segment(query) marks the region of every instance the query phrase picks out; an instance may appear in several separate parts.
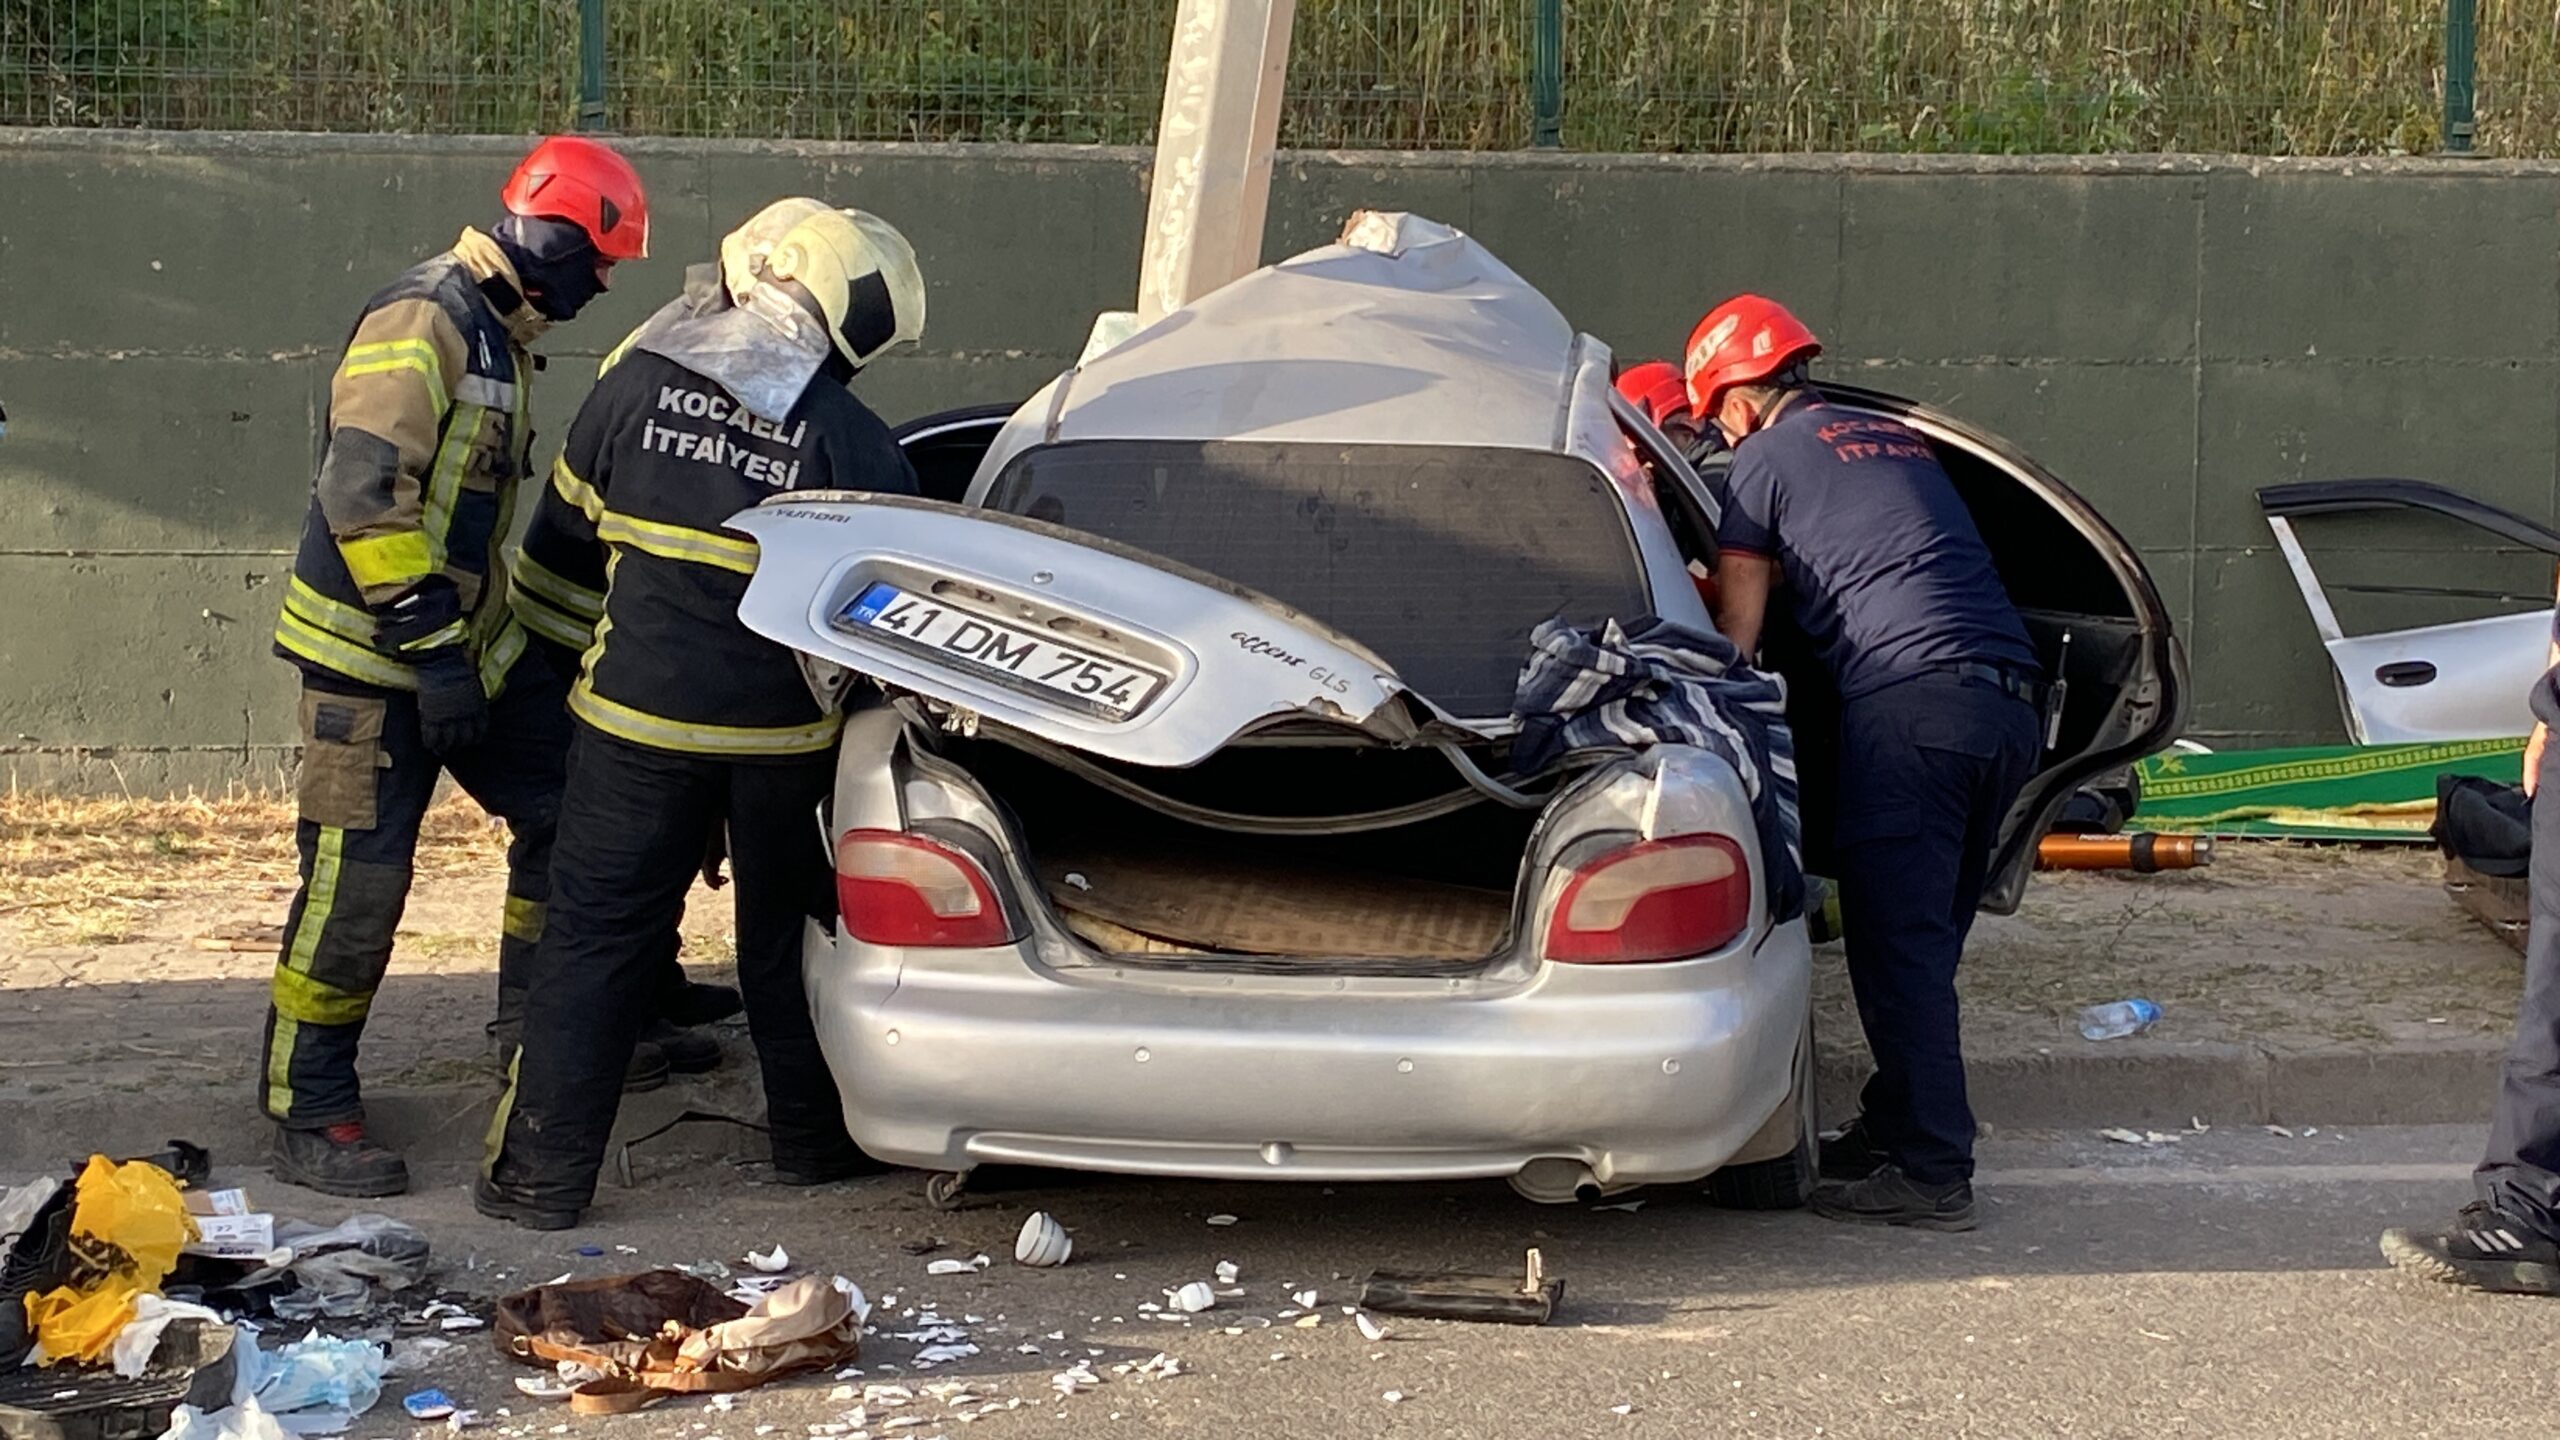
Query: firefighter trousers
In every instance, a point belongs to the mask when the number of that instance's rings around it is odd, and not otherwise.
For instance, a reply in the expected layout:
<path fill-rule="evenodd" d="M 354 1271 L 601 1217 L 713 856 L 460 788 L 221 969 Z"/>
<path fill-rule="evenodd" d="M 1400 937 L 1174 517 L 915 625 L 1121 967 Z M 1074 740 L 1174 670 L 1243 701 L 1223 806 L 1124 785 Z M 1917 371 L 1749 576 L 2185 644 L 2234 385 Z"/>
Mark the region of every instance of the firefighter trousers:
<path fill-rule="evenodd" d="M 833 753 L 740 761 L 633 745 L 579 725 L 555 845 L 548 923 L 534 959 L 517 1070 L 491 1126 L 487 1178 L 516 1198 L 548 1208 L 580 1210 L 590 1204 L 619 1104 L 622 1077 L 648 1013 L 650 942 L 674 923 L 715 825 L 726 821 L 734 880 L 738 978 L 763 1080 L 774 1157 L 784 1167 L 813 1169 L 853 1152 L 838 1091 L 819 1049 L 803 985 L 802 943 L 808 922 L 831 925 L 836 915 L 832 866 L 816 816 L 833 783 Z"/>
<path fill-rule="evenodd" d="M 562 678 L 530 654 L 512 667 L 492 707 L 486 736 L 466 749 L 438 757 L 421 740 L 415 694 L 306 675 L 299 708 L 303 754 L 298 785 L 300 887 L 291 904 L 272 984 L 258 1084 L 262 1109 L 291 1129 L 316 1129 L 364 1118 L 356 1060 L 366 1018 L 386 971 L 410 887 L 419 829 L 443 772 L 509 827 L 508 878 L 499 956 L 501 1011 L 506 991 L 521 989 L 545 922 L 550 865 L 571 730 Z"/>

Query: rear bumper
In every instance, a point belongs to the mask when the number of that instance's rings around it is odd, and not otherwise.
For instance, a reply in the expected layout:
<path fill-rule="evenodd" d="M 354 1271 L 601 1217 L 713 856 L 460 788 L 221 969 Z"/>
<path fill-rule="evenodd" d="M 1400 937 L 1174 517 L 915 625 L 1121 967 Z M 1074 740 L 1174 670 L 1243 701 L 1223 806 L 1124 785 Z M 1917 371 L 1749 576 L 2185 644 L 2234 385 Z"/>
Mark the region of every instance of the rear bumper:
<path fill-rule="evenodd" d="M 1248 994 L 1246 978 L 1212 972 L 1063 976 L 1011 950 L 915 958 L 808 931 L 807 981 L 819 1038 L 845 1100 L 847 1125 L 866 1150 L 892 1163 L 953 1172 L 997 1162 L 1198 1178 L 1345 1181 L 1515 1177 L 1539 1198 L 1568 1199 L 1580 1183 L 1608 1189 L 1700 1179 L 1732 1157 L 1786 1098 L 1808 998 L 1810 953 L 1801 921 L 1772 930 L 1753 951 L 1612 974 L 1592 969 L 1480 997 L 1421 987 L 1393 997 L 1358 992 L 1359 981 L 1298 981 Z"/>

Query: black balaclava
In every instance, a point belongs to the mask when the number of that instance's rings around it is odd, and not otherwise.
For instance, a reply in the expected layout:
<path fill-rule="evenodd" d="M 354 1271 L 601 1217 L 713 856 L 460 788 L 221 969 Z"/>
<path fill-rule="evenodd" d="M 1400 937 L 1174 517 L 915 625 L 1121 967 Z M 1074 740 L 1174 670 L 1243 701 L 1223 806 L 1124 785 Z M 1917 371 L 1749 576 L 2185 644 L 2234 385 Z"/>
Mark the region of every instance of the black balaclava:
<path fill-rule="evenodd" d="M 582 226 L 562 220 L 509 214 L 498 222 L 491 233 L 515 269 L 528 302 L 539 314 L 556 323 L 573 319 L 587 303 L 606 288 L 598 276 L 597 251 Z"/>

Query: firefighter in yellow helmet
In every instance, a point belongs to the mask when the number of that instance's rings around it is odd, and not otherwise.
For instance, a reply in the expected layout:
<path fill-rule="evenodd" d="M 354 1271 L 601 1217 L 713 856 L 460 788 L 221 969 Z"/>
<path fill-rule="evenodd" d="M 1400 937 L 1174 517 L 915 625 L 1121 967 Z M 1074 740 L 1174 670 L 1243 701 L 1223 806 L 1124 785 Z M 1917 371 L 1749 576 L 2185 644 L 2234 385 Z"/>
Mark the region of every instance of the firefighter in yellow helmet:
<path fill-rule="evenodd" d="M 542 1230 L 573 1226 L 589 1203 L 619 1100 L 619 1077 L 642 1027 L 650 940 L 673 924 L 709 835 L 725 823 L 736 877 L 738 972 L 764 1080 L 776 1174 L 787 1183 L 820 1183 L 860 1172 L 868 1163 L 850 1138 L 806 1008 L 799 957 L 803 924 L 834 920 L 831 863 L 809 819 L 830 789 L 839 716 L 818 704 L 789 651 L 746 630 L 735 613 L 756 560 L 755 543 L 723 526 L 728 517 L 782 492 L 828 488 L 914 494 L 916 477 L 882 421 L 846 388 L 868 362 L 922 333 L 926 294 L 911 246 L 889 223 L 859 211 L 819 209 L 796 218 L 760 262 L 742 242 L 718 285 L 696 284 L 619 349 L 580 411 L 523 547 L 528 566 L 601 595 L 600 615 L 569 701 L 577 732 L 554 852 L 549 919 L 533 964 L 520 1056 L 475 1197 L 482 1212 Z"/>

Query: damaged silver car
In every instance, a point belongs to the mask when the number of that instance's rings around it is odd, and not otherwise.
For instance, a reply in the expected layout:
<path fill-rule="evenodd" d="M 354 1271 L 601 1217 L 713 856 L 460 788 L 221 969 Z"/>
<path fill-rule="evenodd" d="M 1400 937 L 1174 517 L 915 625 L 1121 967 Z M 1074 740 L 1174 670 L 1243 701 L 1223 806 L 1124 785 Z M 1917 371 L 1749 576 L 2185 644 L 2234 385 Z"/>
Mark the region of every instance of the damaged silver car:
<path fill-rule="evenodd" d="M 931 416 L 902 432 L 930 498 L 795 494 L 736 517 L 762 554 L 741 618 L 801 654 L 822 695 L 880 688 L 848 721 L 829 815 L 844 918 L 808 935 L 808 993 L 855 1139 L 884 1160 L 940 1172 L 937 1197 L 989 1163 L 1210 1178 L 1345 1181 L 1501 1177 L 1541 1202 L 1689 1181 L 1738 1206 L 1799 1204 L 1815 1176 L 1807 924 L 1772 908 L 1763 838 L 1737 770 L 1711 751 L 1673 743 L 1578 753 L 1534 776 L 1513 773 L 1511 701 L 1533 627 L 1654 617 L 1711 630 L 1691 569 L 1713 563 L 1713 489 L 1612 390 L 1610 353 L 1472 239 L 1417 217 L 1363 215 L 1339 243 L 1244 277 L 1081 364 L 1016 409 Z M 1903 417 L 1940 445 L 2069 693 L 2049 766 L 2022 800 L 1987 898 L 2014 907 L 2041 823 L 2081 779 L 2168 743 L 2184 672 L 2165 612 L 2131 550 L 2059 482 L 1997 441 L 1901 401 L 1844 390 L 1835 399 Z M 1832 759 L 1798 733 L 1809 797 Z"/>

